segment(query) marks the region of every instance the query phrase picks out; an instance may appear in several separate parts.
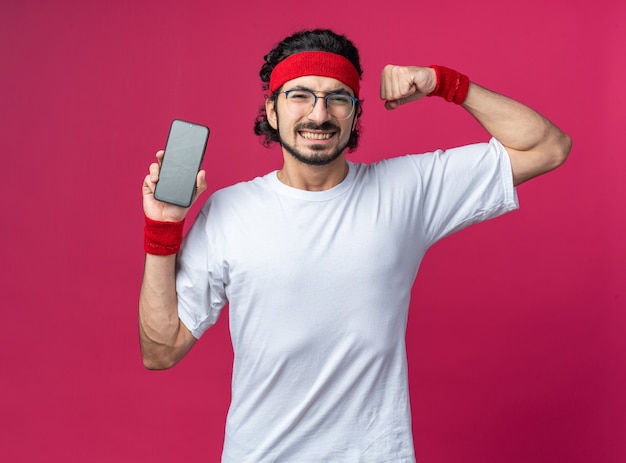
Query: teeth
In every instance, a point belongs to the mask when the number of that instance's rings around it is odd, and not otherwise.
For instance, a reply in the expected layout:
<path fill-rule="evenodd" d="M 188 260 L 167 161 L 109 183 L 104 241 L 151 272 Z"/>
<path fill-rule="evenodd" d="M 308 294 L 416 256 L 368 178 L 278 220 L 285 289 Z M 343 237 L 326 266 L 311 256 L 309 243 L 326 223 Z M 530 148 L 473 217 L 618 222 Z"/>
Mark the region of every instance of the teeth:
<path fill-rule="evenodd" d="M 303 138 L 307 139 L 320 140 L 326 140 L 331 138 L 333 134 L 331 133 L 322 133 L 304 132 L 300 132 L 303 137 Z"/>

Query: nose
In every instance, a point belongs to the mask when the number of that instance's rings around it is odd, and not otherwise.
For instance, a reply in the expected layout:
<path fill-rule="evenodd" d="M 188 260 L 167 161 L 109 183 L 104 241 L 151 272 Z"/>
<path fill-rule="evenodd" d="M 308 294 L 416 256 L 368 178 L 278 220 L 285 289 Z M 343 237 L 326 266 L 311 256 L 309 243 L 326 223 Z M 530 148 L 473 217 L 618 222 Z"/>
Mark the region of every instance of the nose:
<path fill-rule="evenodd" d="M 330 119 L 330 115 L 328 112 L 326 105 L 326 101 L 324 97 L 320 97 L 318 96 L 314 103 L 313 107 L 311 111 L 308 116 L 308 120 L 309 119 L 319 124 L 320 124 Z"/>

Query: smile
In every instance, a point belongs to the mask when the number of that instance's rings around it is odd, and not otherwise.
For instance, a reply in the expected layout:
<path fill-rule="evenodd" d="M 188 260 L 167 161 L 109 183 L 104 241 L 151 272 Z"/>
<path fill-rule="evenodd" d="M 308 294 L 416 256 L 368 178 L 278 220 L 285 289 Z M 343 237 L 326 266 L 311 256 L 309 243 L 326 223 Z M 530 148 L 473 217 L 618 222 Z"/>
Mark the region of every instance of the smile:
<path fill-rule="evenodd" d="M 310 140 L 327 140 L 333 137 L 334 136 L 334 132 L 326 133 L 312 132 L 306 131 L 300 131 L 299 134 L 304 138 Z"/>

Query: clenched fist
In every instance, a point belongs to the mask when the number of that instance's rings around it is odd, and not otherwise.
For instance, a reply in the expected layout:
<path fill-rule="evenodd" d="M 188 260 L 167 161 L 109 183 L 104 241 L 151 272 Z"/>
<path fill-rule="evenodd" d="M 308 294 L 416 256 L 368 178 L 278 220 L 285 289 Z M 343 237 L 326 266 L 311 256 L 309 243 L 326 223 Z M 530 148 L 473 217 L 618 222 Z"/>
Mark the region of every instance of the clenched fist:
<path fill-rule="evenodd" d="M 434 69 L 427 67 L 386 65 L 381 75 L 380 98 L 385 101 L 385 107 L 390 110 L 394 109 L 403 104 L 415 101 L 433 92 L 436 86 L 437 80 L 436 74 Z"/>

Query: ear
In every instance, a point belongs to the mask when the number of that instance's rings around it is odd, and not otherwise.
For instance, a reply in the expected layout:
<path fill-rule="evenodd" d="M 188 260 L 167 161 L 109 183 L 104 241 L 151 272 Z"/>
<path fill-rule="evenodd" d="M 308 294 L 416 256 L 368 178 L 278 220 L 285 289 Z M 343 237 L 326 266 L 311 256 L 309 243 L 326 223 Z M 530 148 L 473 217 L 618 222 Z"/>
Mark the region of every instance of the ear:
<path fill-rule="evenodd" d="M 265 101 L 265 107 L 266 111 L 267 119 L 270 125 L 273 129 L 277 130 L 277 120 L 275 106 L 275 100 L 272 98 L 267 98 Z"/>

